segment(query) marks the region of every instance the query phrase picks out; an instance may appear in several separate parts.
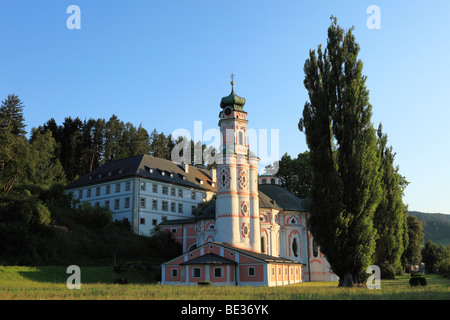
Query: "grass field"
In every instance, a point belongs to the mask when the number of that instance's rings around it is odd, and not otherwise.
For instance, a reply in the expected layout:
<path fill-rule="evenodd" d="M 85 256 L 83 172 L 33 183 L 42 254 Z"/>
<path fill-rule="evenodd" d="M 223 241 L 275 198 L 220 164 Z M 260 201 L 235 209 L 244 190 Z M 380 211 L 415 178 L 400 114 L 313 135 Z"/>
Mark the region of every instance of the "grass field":
<path fill-rule="evenodd" d="M 380 290 L 371 290 L 364 288 L 337 288 L 337 282 L 306 282 L 294 285 L 281 287 L 244 287 L 162 286 L 158 284 L 148 283 L 147 273 L 141 270 L 129 271 L 119 275 L 112 272 L 110 267 L 81 267 L 81 289 L 69 290 L 65 284 L 70 274 L 66 274 L 66 267 L 0 267 L 0 300 L 129 300 L 319 300 L 323 299 L 332 300 L 450 300 L 450 280 L 436 275 L 426 275 L 428 286 L 411 288 L 408 283 L 410 277 L 405 275 L 394 280 L 382 280 Z M 128 285 L 114 284 L 114 280 L 122 276 L 128 280 Z"/>

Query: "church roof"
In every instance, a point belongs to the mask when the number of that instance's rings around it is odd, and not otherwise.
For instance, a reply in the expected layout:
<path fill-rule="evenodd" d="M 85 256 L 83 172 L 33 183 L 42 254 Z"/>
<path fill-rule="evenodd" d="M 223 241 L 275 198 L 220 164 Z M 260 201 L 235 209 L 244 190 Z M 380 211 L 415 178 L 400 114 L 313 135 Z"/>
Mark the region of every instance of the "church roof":
<path fill-rule="evenodd" d="M 182 164 L 178 164 L 168 160 L 147 155 L 139 155 L 133 157 L 107 162 L 101 166 L 66 186 L 69 189 L 131 177 L 136 177 L 147 178 L 153 180 L 204 190 L 212 191 L 216 192 L 216 188 L 209 171 L 205 170 L 189 165 L 187 173 Z"/>
<path fill-rule="evenodd" d="M 256 259 L 265 261 L 265 262 L 286 263 L 291 263 L 302 264 L 299 262 L 280 257 L 276 256 L 271 256 L 266 254 L 260 253 L 255 252 L 250 250 L 240 248 L 227 244 L 223 243 L 213 242 L 211 243 L 216 244 L 223 247 L 227 249 L 233 250 L 239 253 L 244 254 Z"/>
<path fill-rule="evenodd" d="M 305 205 L 305 199 L 301 199 L 279 185 L 275 184 L 258 184 L 258 190 L 266 195 L 271 199 L 275 201 L 276 205 L 280 207 L 286 211 L 294 211 L 307 212 Z"/>
<path fill-rule="evenodd" d="M 237 262 L 231 260 L 220 256 L 213 253 L 209 253 L 204 255 L 197 258 L 180 263 L 180 265 L 189 265 L 208 264 L 212 264 L 216 265 L 223 264 L 237 264 Z"/>
<path fill-rule="evenodd" d="M 246 102 L 245 98 L 237 96 L 234 92 L 233 87 L 230 95 L 226 96 L 221 99 L 220 107 L 223 109 L 227 107 L 227 106 L 231 107 L 235 110 L 242 111 L 244 106 Z"/>

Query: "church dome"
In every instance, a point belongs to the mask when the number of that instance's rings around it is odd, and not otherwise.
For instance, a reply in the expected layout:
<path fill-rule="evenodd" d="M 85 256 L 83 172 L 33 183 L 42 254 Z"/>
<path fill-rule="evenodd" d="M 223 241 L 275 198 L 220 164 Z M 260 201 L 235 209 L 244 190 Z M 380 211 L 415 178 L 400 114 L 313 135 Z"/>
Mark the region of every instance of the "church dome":
<path fill-rule="evenodd" d="M 220 105 L 221 108 L 225 109 L 226 107 L 230 107 L 234 109 L 235 110 L 242 111 L 244 106 L 246 102 L 245 98 L 237 96 L 234 92 L 233 87 L 230 95 L 227 96 L 222 98 Z"/>

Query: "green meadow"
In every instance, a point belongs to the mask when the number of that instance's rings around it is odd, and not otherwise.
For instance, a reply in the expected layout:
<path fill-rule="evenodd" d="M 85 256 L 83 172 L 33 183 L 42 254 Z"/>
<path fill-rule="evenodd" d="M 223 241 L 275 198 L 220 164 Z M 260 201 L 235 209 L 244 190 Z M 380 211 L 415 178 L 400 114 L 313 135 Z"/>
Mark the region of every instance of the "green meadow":
<path fill-rule="evenodd" d="M 382 280 L 380 290 L 372 290 L 365 288 L 337 288 L 337 282 L 306 282 L 299 284 L 281 287 L 248 287 L 184 286 L 164 286 L 149 282 L 148 271 L 137 270 L 129 271 L 119 275 L 113 272 L 110 267 L 81 267 L 81 289 L 67 289 L 66 282 L 70 274 L 66 274 L 66 267 L 20 267 L 16 266 L 6 267 L 0 266 L 0 300 L 7 300 L 321 300 L 450 300 L 450 279 L 435 275 L 426 275 L 428 285 L 424 287 L 410 287 L 408 283 L 410 276 L 401 276 L 393 280 Z M 129 283 L 125 285 L 114 284 L 115 279 L 125 277 Z"/>

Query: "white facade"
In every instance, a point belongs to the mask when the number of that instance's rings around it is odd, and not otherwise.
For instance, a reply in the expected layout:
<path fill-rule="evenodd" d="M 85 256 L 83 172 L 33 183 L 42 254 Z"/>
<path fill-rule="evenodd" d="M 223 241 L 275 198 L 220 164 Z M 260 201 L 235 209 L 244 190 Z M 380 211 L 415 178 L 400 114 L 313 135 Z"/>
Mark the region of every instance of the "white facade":
<path fill-rule="evenodd" d="M 118 180 L 110 181 L 93 185 L 89 185 L 71 189 L 75 199 L 77 199 L 81 202 L 88 202 L 93 206 L 100 206 L 109 208 L 113 213 L 113 219 L 116 220 L 128 219 L 136 233 L 144 235 L 149 235 L 153 227 L 166 220 L 190 218 L 194 217 L 192 212 L 200 202 L 209 200 L 213 196 L 213 192 L 157 181 L 139 177 L 131 177 Z"/>

